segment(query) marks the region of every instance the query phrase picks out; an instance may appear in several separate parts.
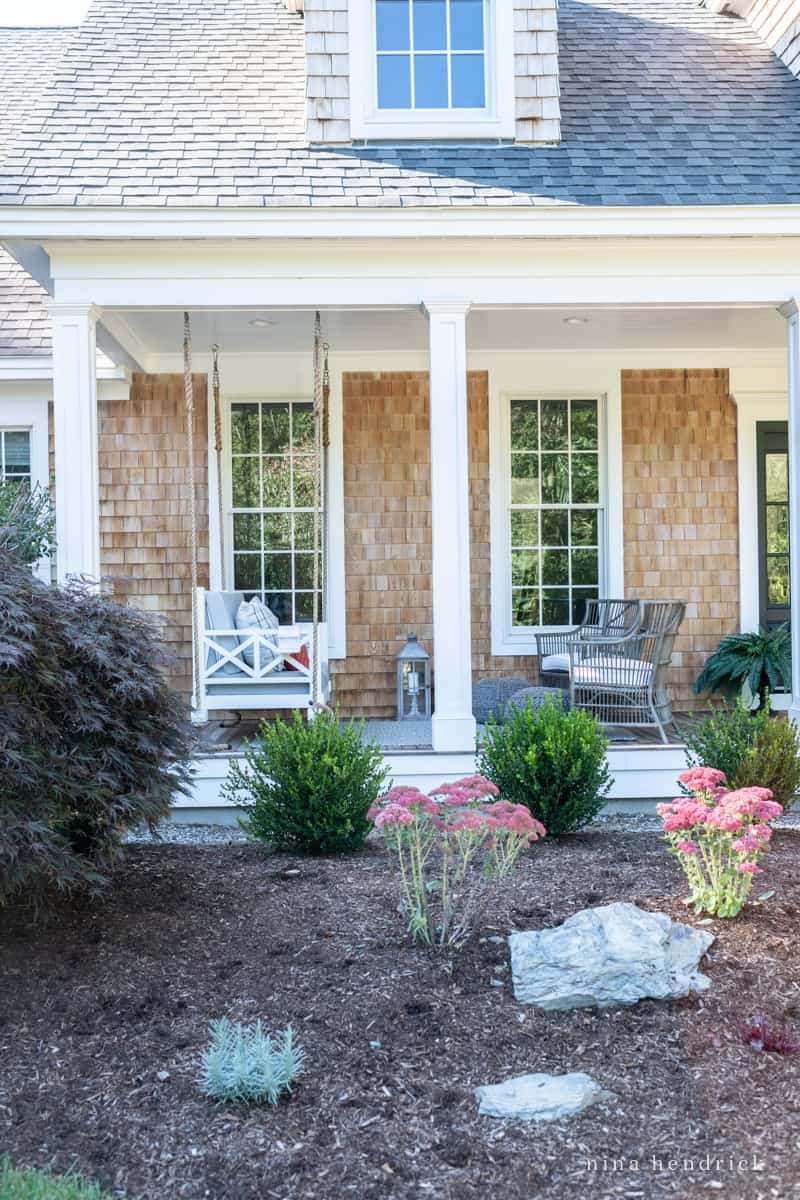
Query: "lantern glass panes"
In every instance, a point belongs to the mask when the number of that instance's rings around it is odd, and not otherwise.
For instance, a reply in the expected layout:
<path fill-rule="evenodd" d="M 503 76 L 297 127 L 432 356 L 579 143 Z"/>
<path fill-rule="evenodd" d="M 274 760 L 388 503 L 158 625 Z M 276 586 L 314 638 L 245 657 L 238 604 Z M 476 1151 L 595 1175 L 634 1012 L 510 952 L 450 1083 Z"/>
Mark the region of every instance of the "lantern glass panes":
<path fill-rule="evenodd" d="M 408 635 L 406 644 L 397 656 L 397 707 L 398 719 L 430 718 L 431 714 L 431 671 L 430 656 L 418 641 L 414 633 Z"/>

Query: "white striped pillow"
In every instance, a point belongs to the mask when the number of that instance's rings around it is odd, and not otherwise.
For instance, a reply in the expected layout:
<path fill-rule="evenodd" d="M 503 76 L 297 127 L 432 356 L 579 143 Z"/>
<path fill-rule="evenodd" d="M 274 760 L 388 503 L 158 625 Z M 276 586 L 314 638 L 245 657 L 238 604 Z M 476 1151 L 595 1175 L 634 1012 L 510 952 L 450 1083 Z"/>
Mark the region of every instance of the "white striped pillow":
<path fill-rule="evenodd" d="M 278 640 L 279 620 L 259 597 L 255 596 L 249 601 L 242 601 L 236 611 L 235 622 L 237 630 L 246 631 L 258 631 L 269 635 L 260 650 L 260 662 L 262 667 L 269 658 L 277 655 L 279 646 Z M 255 648 L 252 643 L 242 649 L 242 658 L 252 668 L 255 664 Z"/>

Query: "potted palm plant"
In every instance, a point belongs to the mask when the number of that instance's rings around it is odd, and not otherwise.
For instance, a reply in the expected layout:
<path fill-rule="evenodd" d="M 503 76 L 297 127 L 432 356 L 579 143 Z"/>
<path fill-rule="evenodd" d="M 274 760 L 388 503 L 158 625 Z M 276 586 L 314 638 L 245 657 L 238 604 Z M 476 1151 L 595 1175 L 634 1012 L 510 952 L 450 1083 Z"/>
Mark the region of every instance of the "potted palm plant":
<path fill-rule="evenodd" d="M 694 685 L 694 693 L 711 692 L 724 692 L 729 699 L 747 690 L 753 698 L 758 697 L 759 707 L 765 708 L 771 694 L 783 690 L 791 692 L 791 637 L 788 624 L 772 629 L 763 627 L 756 633 L 731 634 L 724 637 L 709 658 Z"/>

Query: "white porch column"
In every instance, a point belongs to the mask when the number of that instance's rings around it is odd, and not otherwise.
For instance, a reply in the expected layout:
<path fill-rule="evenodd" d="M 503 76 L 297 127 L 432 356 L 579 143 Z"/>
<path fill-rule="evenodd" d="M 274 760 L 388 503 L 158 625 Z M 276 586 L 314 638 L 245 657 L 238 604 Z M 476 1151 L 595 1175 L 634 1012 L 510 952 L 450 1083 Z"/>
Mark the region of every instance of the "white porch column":
<path fill-rule="evenodd" d="M 71 575 L 85 575 L 95 580 L 100 576 L 97 388 L 96 379 L 96 309 L 91 305 L 53 301 L 49 307 L 52 319 L 57 576 L 60 583 Z"/>
<path fill-rule="evenodd" d="M 464 300 L 436 301 L 424 304 L 429 320 L 433 625 L 435 688 L 432 740 L 434 751 L 469 751 L 475 748 L 476 723 L 472 711 L 470 539 L 467 408 L 466 320 L 469 304 Z"/>
<path fill-rule="evenodd" d="M 788 435 L 790 554 L 790 589 L 792 652 L 792 699 L 789 716 L 796 722 L 800 722 L 800 304 L 796 298 L 781 307 L 781 311 L 787 321 L 788 373 Z"/>

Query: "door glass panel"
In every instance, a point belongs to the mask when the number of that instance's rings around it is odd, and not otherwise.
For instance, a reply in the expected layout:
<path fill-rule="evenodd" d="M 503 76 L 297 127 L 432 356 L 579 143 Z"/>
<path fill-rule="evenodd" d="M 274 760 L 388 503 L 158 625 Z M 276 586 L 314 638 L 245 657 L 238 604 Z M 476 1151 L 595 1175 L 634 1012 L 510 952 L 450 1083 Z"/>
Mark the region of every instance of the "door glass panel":
<path fill-rule="evenodd" d="M 766 453 L 765 458 L 766 490 L 766 498 L 767 502 L 788 500 L 788 455 L 784 453 Z"/>

